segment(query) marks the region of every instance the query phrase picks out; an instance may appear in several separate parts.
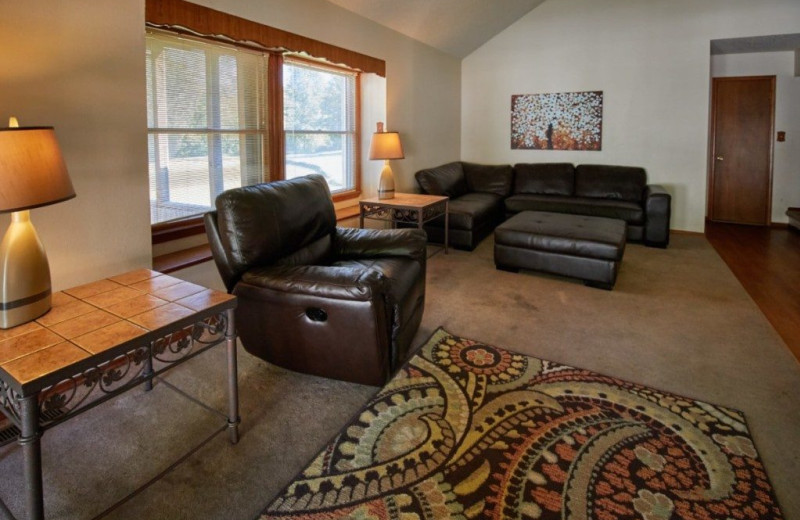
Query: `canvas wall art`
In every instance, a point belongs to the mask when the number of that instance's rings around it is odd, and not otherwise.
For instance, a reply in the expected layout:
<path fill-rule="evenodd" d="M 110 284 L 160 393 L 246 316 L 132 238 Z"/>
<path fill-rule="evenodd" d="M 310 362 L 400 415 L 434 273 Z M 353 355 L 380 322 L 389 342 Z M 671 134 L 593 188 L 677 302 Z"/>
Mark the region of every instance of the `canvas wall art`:
<path fill-rule="evenodd" d="M 603 95 L 603 91 L 512 95 L 511 118 L 511 149 L 560 150 L 582 150 L 601 151 Z"/>

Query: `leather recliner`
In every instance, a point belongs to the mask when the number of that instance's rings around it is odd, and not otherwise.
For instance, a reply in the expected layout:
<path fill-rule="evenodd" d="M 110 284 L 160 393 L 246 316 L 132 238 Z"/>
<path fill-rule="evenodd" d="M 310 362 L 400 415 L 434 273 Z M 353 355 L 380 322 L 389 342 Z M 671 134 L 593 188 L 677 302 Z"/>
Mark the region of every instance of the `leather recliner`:
<path fill-rule="evenodd" d="M 235 321 L 240 340 L 248 352 L 271 363 L 299 372 L 370 385 L 382 385 L 408 356 L 411 341 L 421 321 L 424 309 L 426 265 L 426 234 L 419 229 L 373 230 L 337 227 L 335 213 L 327 183 L 319 174 L 228 190 L 215 199 L 216 210 L 205 214 L 205 225 L 214 259 L 227 290 L 238 297 Z"/>

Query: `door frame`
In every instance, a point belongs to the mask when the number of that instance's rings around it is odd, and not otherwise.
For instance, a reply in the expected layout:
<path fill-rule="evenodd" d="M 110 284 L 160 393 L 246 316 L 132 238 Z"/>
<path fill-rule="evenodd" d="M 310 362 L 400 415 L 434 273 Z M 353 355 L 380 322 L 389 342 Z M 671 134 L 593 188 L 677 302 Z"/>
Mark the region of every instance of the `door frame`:
<path fill-rule="evenodd" d="M 768 226 L 772 224 L 773 177 L 774 157 L 775 115 L 776 91 L 776 75 L 762 75 L 755 76 L 712 77 L 711 92 L 710 137 L 708 161 L 707 219 L 711 220 L 714 213 L 714 197 L 716 160 L 717 102 L 717 84 L 728 81 L 757 80 L 769 79 L 771 83 L 770 124 L 770 144 L 768 164 L 769 171 L 768 178 L 768 194 L 763 226 Z"/>

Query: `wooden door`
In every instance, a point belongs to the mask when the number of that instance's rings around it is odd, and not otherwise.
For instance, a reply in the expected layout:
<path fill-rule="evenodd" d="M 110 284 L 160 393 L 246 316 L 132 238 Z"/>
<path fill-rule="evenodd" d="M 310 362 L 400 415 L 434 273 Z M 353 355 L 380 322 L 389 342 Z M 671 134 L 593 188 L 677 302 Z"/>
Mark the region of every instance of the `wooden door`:
<path fill-rule="evenodd" d="M 712 94 L 712 134 L 709 209 L 710 220 L 746 224 L 767 225 L 771 222 L 772 161 L 773 145 L 775 77 L 771 76 L 714 78 Z"/>

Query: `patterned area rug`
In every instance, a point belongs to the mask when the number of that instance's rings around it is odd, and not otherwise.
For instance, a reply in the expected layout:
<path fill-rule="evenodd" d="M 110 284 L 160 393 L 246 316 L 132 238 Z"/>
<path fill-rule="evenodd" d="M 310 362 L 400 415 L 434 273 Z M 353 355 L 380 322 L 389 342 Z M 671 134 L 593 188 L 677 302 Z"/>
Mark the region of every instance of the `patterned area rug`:
<path fill-rule="evenodd" d="M 777 519 L 783 518 L 741 412 L 670 394 L 603 375 L 518 354 L 449 334 L 441 328 L 330 444 L 269 504 L 261 519 L 281 518 L 314 519 L 532 519 Z"/>

